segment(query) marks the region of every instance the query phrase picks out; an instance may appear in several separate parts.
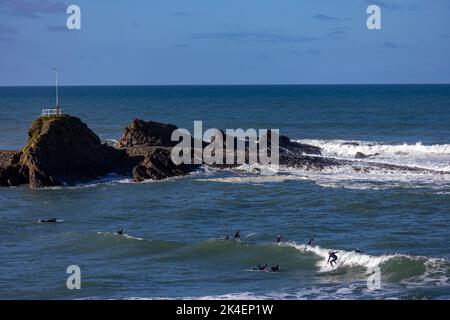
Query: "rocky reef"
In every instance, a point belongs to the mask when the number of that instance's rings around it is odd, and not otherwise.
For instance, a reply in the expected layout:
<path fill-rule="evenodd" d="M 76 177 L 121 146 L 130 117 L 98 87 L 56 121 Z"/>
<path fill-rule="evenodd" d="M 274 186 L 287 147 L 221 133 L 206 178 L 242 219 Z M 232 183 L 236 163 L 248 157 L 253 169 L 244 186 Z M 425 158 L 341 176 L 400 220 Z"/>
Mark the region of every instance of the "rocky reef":
<path fill-rule="evenodd" d="M 110 174 L 115 174 L 132 177 L 137 183 L 148 179 L 159 180 L 176 176 L 186 175 L 199 168 L 200 164 L 175 164 L 171 157 L 172 148 L 179 142 L 171 140 L 172 132 L 177 129 L 176 125 L 135 119 L 126 127 L 116 147 L 109 146 L 101 142 L 100 138 L 77 117 L 65 115 L 61 116 L 41 117 L 33 122 L 28 133 L 28 142 L 21 151 L 0 151 L 0 186 L 6 187 L 10 186 L 27 185 L 34 187 L 42 187 L 68 185 L 91 181 Z M 279 135 L 279 165 L 287 167 L 300 168 L 306 170 L 320 170 L 336 166 L 347 166 L 357 172 L 369 172 L 375 169 L 421 172 L 430 172 L 431 170 L 386 164 L 382 163 L 345 160 L 323 157 L 320 148 L 291 141 L 289 137 Z M 211 164 L 218 168 L 229 168 L 236 165 Z M 191 153 L 193 158 L 195 140 L 191 140 Z M 231 149 L 232 155 L 236 160 L 238 154 L 236 149 Z M 270 146 L 270 134 L 260 139 L 267 139 L 267 145 Z M 362 159 L 372 156 L 360 154 L 356 158 Z M 199 144 L 203 149 L 209 145 L 203 141 Z M 248 147 L 245 147 L 244 156 L 248 160 Z M 433 173 L 448 173 L 433 171 Z"/>
<path fill-rule="evenodd" d="M 32 187 L 42 187 L 68 185 L 94 180 L 110 174 L 133 176 L 134 181 L 141 181 L 147 179 L 162 179 L 174 176 L 186 174 L 194 170 L 193 166 L 182 165 L 177 166 L 170 161 L 170 146 L 174 144 L 170 139 L 172 131 L 177 127 L 160 123 L 135 120 L 125 129 L 124 136 L 130 137 L 130 147 L 115 148 L 102 143 L 99 137 L 78 118 L 66 115 L 65 116 L 40 117 L 33 122 L 28 133 L 28 141 L 25 147 L 20 151 L 0 151 L 0 186 L 15 186 L 27 184 Z"/>

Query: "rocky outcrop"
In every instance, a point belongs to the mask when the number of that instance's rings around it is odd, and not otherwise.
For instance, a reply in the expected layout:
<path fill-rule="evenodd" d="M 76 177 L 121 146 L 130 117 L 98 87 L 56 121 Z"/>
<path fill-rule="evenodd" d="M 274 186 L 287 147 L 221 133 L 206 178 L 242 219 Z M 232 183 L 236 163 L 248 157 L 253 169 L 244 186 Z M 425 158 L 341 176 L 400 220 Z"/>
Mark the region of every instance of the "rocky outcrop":
<path fill-rule="evenodd" d="M 85 181 L 93 180 L 111 173 L 124 173 L 127 169 L 127 158 L 125 152 L 102 144 L 98 136 L 87 127 L 79 118 L 65 115 L 50 117 L 41 117 L 34 121 L 28 133 L 28 142 L 21 153 L 18 165 L 25 174 L 31 187 L 39 187 L 69 185 Z"/>
<path fill-rule="evenodd" d="M 141 182 L 145 180 L 161 180 L 167 178 L 178 176 L 186 175 L 197 169 L 199 166 L 185 164 L 175 165 L 171 158 L 171 147 L 157 146 L 146 146 L 141 145 L 127 148 L 126 152 L 133 166 L 131 173 L 134 182 Z"/>
<path fill-rule="evenodd" d="M 33 122 L 29 131 L 27 145 L 20 151 L 0 151 L 0 186 L 14 186 L 26 184 L 35 187 L 70 185 L 95 179 L 113 173 L 130 176 L 137 182 L 149 179 L 158 180 L 188 174 L 197 169 L 200 165 L 186 164 L 175 165 L 171 157 L 172 149 L 178 142 L 170 139 L 177 126 L 150 121 L 134 120 L 126 127 L 117 147 L 108 146 L 78 118 L 65 115 L 39 118 Z M 307 170 L 322 170 L 330 167 L 345 166 L 359 172 L 369 172 L 375 169 L 422 172 L 432 172 L 430 170 L 370 162 L 345 160 L 322 157 L 320 148 L 292 141 L 287 136 L 279 136 L 279 162 L 281 166 L 300 168 Z M 241 156 L 248 160 L 249 150 L 248 146 L 242 150 L 237 150 L 237 140 L 230 139 L 235 142 L 230 155 L 236 159 Z M 271 134 L 260 138 L 258 145 L 270 145 Z M 218 168 L 228 168 L 236 166 L 236 164 L 212 164 Z M 191 153 L 193 158 L 195 141 L 191 139 Z M 372 155 L 365 155 L 361 153 L 356 158 L 363 159 Z M 206 147 L 209 143 L 201 142 L 202 148 Z"/>
<path fill-rule="evenodd" d="M 176 125 L 169 124 L 165 124 L 157 122 L 151 121 L 147 122 L 142 120 L 134 119 L 130 124 L 130 125 L 125 128 L 124 133 L 118 144 L 119 147 L 136 146 L 136 145 L 147 146 L 158 146 L 171 147 L 175 146 L 177 142 L 171 141 L 171 136 L 173 131 L 177 129 Z"/>
<path fill-rule="evenodd" d="M 380 155 L 378 154 L 380 153 L 371 154 L 367 155 L 361 152 L 358 152 L 356 153 L 354 158 L 357 159 L 365 159 L 371 157 Z"/>
<path fill-rule="evenodd" d="M 145 180 L 160 180 L 171 177 L 180 176 L 188 174 L 194 170 L 196 166 L 183 164 L 179 165 L 175 165 L 171 159 L 171 149 L 165 148 L 151 147 L 146 150 L 146 154 L 141 162 L 132 169 L 132 174 L 134 182 L 141 182 Z"/>
<path fill-rule="evenodd" d="M 279 138 L 279 142 L 280 148 L 283 148 L 288 150 L 294 153 L 308 155 L 321 155 L 321 148 L 314 146 L 291 141 L 289 137 L 281 135 Z"/>
<path fill-rule="evenodd" d="M 22 184 L 26 184 L 28 180 L 27 171 L 22 168 L 19 164 L 21 153 L 18 151 L 0 151 L 0 186 L 5 187 L 17 186 Z"/>
<path fill-rule="evenodd" d="M 171 141 L 172 132 L 178 128 L 174 125 L 161 123 L 152 121 L 146 121 L 134 119 L 125 129 L 123 134 L 119 141 L 118 146 L 126 149 L 130 162 L 134 164 L 131 173 L 134 181 L 139 182 L 150 179 L 157 180 L 188 174 L 199 167 L 196 165 L 186 165 L 188 164 L 175 165 L 171 158 L 171 152 L 173 147 L 178 144 L 178 141 Z M 194 145 L 192 140 L 192 146 Z"/>

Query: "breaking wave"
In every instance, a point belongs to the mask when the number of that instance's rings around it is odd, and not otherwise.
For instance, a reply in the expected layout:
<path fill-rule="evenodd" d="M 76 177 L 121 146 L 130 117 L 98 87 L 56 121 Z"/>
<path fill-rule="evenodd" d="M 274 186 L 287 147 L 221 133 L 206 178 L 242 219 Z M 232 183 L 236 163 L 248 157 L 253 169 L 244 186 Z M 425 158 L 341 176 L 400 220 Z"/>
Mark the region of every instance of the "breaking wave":
<path fill-rule="evenodd" d="M 295 140 L 298 142 L 308 144 L 322 148 L 322 155 L 326 157 L 333 157 L 343 159 L 354 159 L 356 154 L 359 152 L 371 157 L 365 160 L 371 160 L 390 164 L 417 167 L 433 170 L 442 171 L 450 171 L 450 144 L 425 145 L 420 142 L 413 144 L 388 144 L 377 142 L 349 140 L 351 141 L 339 140 L 327 140 L 306 139 L 302 140 Z"/>

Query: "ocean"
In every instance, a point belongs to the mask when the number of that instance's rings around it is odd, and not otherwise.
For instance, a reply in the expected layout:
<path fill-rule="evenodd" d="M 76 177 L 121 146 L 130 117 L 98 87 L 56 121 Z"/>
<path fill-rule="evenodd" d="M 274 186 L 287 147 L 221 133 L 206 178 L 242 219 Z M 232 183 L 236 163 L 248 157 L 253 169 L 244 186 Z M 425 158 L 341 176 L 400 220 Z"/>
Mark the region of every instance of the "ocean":
<path fill-rule="evenodd" d="M 294 299 L 450 299 L 450 85 L 335 85 L 287 86 L 138 86 L 60 87 L 60 100 L 64 112 L 79 117 L 104 141 L 118 140 L 123 130 L 133 118 L 171 123 L 191 131 L 194 120 L 202 120 L 204 128 L 276 128 L 293 140 L 322 147 L 324 157 L 354 160 L 356 152 L 378 155 L 363 160 L 436 170 L 428 172 L 376 170 L 368 172 L 355 172 L 343 166 L 315 172 L 283 167 L 275 176 L 260 176 L 245 166 L 234 170 L 215 170 L 204 167 L 191 175 L 155 182 L 133 183 L 129 177 L 110 176 L 83 185 L 37 189 L 22 187 L 0 189 L 0 299 L 7 299 Z M 54 87 L 0 87 L 0 150 L 18 150 L 26 143 L 27 129 L 43 108 L 54 105 Z M 75 264 L 81 269 L 81 290 L 68 290 L 66 268 Z M 255 272 L 252 268 L 265 263 L 280 266 L 280 272 Z M 326 262 L 329 249 L 339 251 L 337 265 L 333 268 Z M 378 272 L 380 282 L 375 291 L 366 284 L 372 272 Z M 223 241 L 215 238 L 233 234 L 238 228 L 241 233 L 241 241 Z M 64 221 L 54 224 L 36 224 L 38 218 L 56 218 Z M 316 246 L 305 246 L 309 238 L 314 238 Z M 120 227 L 125 231 L 124 237 L 114 234 Z M 282 243 L 274 243 L 277 235 L 282 235 Z"/>

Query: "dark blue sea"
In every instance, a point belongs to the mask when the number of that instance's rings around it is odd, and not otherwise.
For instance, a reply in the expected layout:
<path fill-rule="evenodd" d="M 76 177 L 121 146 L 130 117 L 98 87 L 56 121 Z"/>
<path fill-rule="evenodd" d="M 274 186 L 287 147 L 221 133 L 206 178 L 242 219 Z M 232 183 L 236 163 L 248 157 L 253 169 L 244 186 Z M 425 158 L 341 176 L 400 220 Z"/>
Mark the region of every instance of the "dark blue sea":
<path fill-rule="evenodd" d="M 134 118 L 171 123 L 190 130 L 195 120 L 202 120 L 205 128 L 277 128 L 291 139 L 322 147 L 323 156 L 354 161 L 355 153 L 377 154 L 366 161 L 430 169 L 426 172 L 386 170 L 356 172 L 346 167 L 333 167 L 320 171 L 284 168 L 274 176 L 262 176 L 245 167 L 221 171 L 205 168 L 188 176 L 155 182 L 133 183 L 129 177 L 111 176 L 79 186 L 36 189 L 21 187 L 0 189 L 0 299 L 144 299 L 179 298 L 326 299 L 450 299 L 450 85 L 376 85 L 294 86 L 162 86 L 60 87 L 60 100 L 64 112 L 79 117 L 106 142 L 118 140 L 127 124 Z M 28 128 L 43 108 L 54 106 L 54 87 L 1 87 L 0 92 L 0 150 L 19 150 L 26 142 Z M 68 265 L 78 265 L 81 270 L 81 290 L 69 290 L 66 285 Z M 251 269 L 265 263 L 280 266 L 280 273 L 256 272 Z M 328 250 L 339 251 L 337 265 L 333 268 L 326 263 Z M 215 238 L 233 234 L 238 228 L 241 233 L 241 241 L 222 241 Z M 375 288 L 366 285 L 371 274 L 379 274 L 379 286 Z M 64 221 L 54 224 L 37 224 L 37 218 L 54 218 Z M 314 238 L 316 246 L 305 246 L 309 238 Z M 276 235 L 282 235 L 283 243 L 274 243 Z M 122 227 L 126 235 L 120 236 L 114 233 Z"/>

